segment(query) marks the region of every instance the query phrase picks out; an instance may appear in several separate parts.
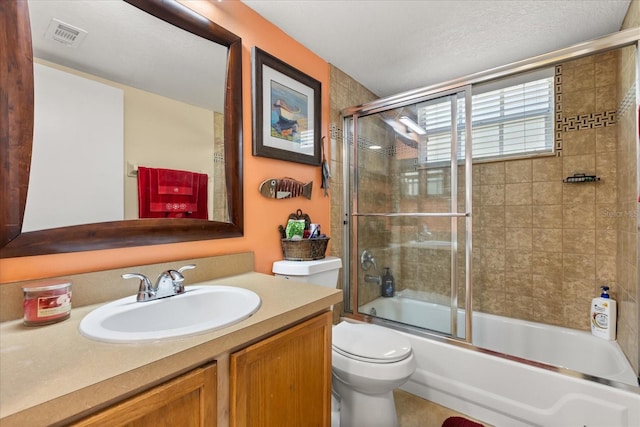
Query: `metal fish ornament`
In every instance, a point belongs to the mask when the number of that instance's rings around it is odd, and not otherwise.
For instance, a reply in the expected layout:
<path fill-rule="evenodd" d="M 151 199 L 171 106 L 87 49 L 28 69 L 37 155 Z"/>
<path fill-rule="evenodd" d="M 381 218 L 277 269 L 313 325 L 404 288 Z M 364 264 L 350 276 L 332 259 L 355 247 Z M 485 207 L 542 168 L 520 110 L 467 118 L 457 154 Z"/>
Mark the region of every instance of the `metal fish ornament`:
<path fill-rule="evenodd" d="M 313 182 L 310 182 L 305 184 L 290 178 L 282 178 L 278 179 L 272 178 L 264 181 L 260 184 L 259 191 L 263 196 L 268 198 L 283 199 L 303 196 L 308 199 L 311 199 L 311 194 Z"/>

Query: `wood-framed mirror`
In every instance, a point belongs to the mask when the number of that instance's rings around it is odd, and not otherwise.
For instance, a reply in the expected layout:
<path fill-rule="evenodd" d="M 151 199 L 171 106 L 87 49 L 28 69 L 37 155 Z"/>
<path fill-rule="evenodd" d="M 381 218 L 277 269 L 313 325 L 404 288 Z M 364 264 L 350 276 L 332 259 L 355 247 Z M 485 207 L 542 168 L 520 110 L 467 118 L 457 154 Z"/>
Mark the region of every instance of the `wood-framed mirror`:
<path fill-rule="evenodd" d="M 0 60 L 0 86 L 3 92 L 0 107 L 0 152 L 2 156 L 0 202 L 0 258 L 15 257 L 128 247 L 243 236 L 242 143 L 242 73 L 241 38 L 173 0 L 123 0 L 138 9 L 187 32 L 227 48 L 226 81 L 224 92 L 223 134 L 226 199 L 228 218 L 226 222 L 184 218 L 157 219 L 153 218 L 120 220 L 44 229 L 35 231 L 22 232 L 32 158 L 34 115 L 34 65 L 28 5 L 27 1 L 11 0 L 0 4 Z"/>

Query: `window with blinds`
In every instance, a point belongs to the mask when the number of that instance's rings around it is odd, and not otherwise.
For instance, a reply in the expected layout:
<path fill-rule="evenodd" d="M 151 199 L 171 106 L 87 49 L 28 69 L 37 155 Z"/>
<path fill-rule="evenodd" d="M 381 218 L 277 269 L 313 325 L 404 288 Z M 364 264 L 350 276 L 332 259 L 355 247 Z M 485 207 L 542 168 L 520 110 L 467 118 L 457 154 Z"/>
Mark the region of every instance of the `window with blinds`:
<path fill-rule="evenodd" d="M 472 155 L 474 159 L 491 159 L 553 152 L 553 139 L 554 117 L 553 69 L 538 72 L 533 76 L 520 76 L 481 86 L 474 87 L 472 98 Z M 452 105 L 449 97 L 424 102 L 417 107 L 419 125 L 427 131 L 426 143 L 421 148 L 422 163 L 428 164 L 450 162 L 451 156 L 451 125 Z M 465 98 L 457 99 L 456 123 L 458 130 L 458 159 L 464 159 L 465 125 Z"/>

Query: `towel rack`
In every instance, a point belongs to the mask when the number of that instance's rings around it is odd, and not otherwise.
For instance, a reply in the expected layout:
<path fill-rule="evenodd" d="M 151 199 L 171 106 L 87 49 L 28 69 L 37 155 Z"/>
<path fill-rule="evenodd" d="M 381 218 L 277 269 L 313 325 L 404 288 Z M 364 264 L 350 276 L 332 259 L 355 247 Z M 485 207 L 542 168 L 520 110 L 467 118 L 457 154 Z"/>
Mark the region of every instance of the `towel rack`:
<path fill-rule="evenodd" d="M 129 161 L 127 161 L 126 166 L 126 175 L 129 177 L 137 178 L 139 165 L 137 163 L 133 163 Z M 202 171 L 198 171 L 198 173 L 207 174 L 208 176 L 209 181 L 212 182 L 213 178 L 212 174 Z"/>
<path fill-rule="evenodd" d="M 138 175 L 138 164 L 130 163 L 132 162 L 127 161 L 126 168 L 126 173 L 128 177 L 137 177 Z"/>

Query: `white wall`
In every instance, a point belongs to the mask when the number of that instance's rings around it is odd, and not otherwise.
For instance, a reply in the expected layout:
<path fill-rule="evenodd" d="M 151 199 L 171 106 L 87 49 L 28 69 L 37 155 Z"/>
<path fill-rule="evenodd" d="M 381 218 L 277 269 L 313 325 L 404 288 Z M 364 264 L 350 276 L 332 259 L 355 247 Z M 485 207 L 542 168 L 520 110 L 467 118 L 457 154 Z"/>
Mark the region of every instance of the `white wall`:
<path fill-rule="evenodd" d="M 124 219 L 123 146 L 123 90 L 112 87 L 39 64 L 34 64 L 35 103 L 34 120 L 34 137 L 30 179 L 23 228 L 23 232 L 80 224 L 119 220 Z"/>

